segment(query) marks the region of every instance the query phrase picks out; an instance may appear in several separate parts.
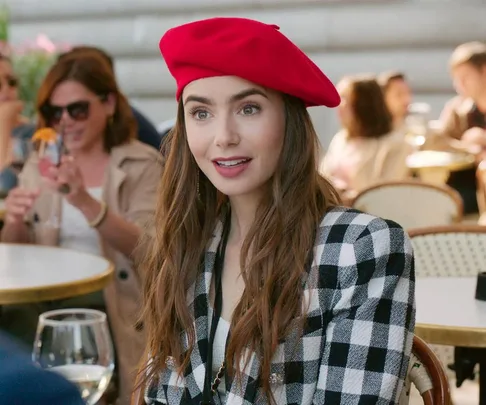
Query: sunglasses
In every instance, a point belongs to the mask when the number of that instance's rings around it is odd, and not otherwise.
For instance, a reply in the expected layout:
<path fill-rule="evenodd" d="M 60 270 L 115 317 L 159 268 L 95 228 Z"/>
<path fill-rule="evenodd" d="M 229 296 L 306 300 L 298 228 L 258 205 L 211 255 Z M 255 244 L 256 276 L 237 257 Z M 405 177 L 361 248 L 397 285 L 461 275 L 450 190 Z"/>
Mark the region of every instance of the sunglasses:
<path fill-rule="evenodd" d="M 13 88 L 17 88 L 18 86 L 18 80 L 16 77 L 7 75 L 7 76 L 2 77 L 3 80 L 0 81 L 0 90 L 2 90 L 3 86 L 6 84 L 8 87 Z"/>
<path fill-rule="evenodd" d="M 86 120 L 89 116 L 90 105 L 90 101 L 78 101 L 69 104 L 65 106 L 59 106 L 48 104 L 43 105 L 40 109 L 41 114 L 49 125 L 54 125 L 59 124 L 62 118 L 64 111 L 66 111 L 71 118 L 76 121 L 82 121 Z"/>

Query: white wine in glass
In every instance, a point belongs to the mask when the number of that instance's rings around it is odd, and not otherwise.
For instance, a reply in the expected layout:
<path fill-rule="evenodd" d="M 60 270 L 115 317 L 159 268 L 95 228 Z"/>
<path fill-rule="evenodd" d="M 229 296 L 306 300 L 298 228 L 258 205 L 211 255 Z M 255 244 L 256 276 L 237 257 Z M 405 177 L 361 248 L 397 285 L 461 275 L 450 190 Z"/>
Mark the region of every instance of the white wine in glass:
<path fill-rule="evenodd" d="M 77 386 L 83 399 L 87 405 L 93 405 L 97 403 L 107 388 L 112 377 L 114 366 L 114 359 L 113 348 L 105 313 L 99 311 L 87 309 L 64 309 L 46 312 L 40 315 L 33 353 L 33 361 L 41 367 L 60 374 Z"/>

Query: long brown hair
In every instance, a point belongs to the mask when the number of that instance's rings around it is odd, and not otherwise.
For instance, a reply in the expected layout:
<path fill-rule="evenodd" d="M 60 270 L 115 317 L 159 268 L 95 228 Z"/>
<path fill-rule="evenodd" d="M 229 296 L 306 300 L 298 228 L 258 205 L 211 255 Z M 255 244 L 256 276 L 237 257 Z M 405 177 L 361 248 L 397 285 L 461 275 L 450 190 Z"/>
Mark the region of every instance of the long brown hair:
<path fill-rule="evenodd" d="M 261 360 L 260 382 L 269 401 L 273 401 L 269 383 L 271 360 L 279 341 L 287 335 L 295 320 L 302 316 L 302 279 L 318 225 L 327 209 L 338 204 L 339 198 L 332 186 L 317 172 L 318 139 L 305 106 L 301 100 L 284 95 L 286 122 L 283 148 L 276 171 L 266 194 L 257 210 L 255 220 L 242 246 L 240 259 L 242 275 L 246 288 L 234 313 L 231 324 L 232 332 L 226 359 L 229 372 L 241 378 L 241 370 L 232 367 L 248 357 L 243 357 L 246 347 L 257 353 Z M 183 105 L 179 103 L 177 122 L 167 139 L 169 151 L 160 185 L 161 193 L 157 204 L 155 224 L 156 234 L 141 267 L 144 277 L 144 304 L 142 320 L 148 335 L 147 353 L 153 361 L 140 372 L 139 386 L 156 381 L 159 373 L 164 369 L 166 356 L 173 356 L 179 366 L 178 371 L 182 374 L 190 360 L 190 355 L 195 343 L 194 317 L 187 307 L 186 296 L 189 287 L 194 281 L 218 218 L 227 200 L 200 171 L 187 145 Z M 184 352 L 180 336 L 186 330 L 189 338 L 189 350 Z"/>
<path fill-rule="evenodd" d="M 126 98 L 120 91 L 113 73 L 107 62 L 100 57 L 95 55 L 80 55 L 74 54 L 59 59 L 55 65 L 50 69 L 40 87 L 38 93 L 36 105 L 39 116 L 38 127 L 41 128 L 48 125 L 41 113 L 42 107 L 49 104 L 50 98 L 55 88 L 61 83 L 68 80 L 76 81 L 84 86 L 96 95 L 105 97 L 111 94 L 115 96 L 116 107 L 112 122 L 108 123 L 104 135 L 104 148 L 108 153 L 114 147 L 123 144 L 136 137 L 136 122 L 129 104 Z"/>
<path fill-rule="evenodd" d="M 348 86 L 349 92 L 349 101 L 352 112 L 352 119 L 347 129 L 350 136 L 357 136 L 369 138 L 379 138 L 387 134 L 392 130 L 393 124 L 393 120 L 388 108 L 381 88 L 377 81 L 374 77 L 365 75 L 360 75 L 356 76 L 348 77 L 341 80 Z"/>

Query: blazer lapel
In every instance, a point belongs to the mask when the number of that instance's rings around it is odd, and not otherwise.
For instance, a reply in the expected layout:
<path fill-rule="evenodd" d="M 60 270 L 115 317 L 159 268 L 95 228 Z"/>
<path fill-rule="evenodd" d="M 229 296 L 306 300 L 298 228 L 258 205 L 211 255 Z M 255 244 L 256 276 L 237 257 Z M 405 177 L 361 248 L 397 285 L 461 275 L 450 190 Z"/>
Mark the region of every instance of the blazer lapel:
<path fill-rule="evenodd" d="M 248 403 L 255 404 L 266 404 L 267 400 L 259 389 L 259 377 L 261 365 L 260 359 L 255 352 L 251 352 L 248 348 L 246 355 L 251 356 L 247 366 L 244 370 L 241 384 L 236 381 L 230 381 L 226 373 L 227 389 L 229 393 L 226 400 L 226 404 L 237 405 L 243 405 Z M 271 372 L 269 380 L 273 394 L 276 399 L 276 403 L 283 403 L 279 399 L 283 395 L 285 390 L 284 377 L 286 372 L 285 367 L 286 360 L 300 360 L 294 356 L 298 353 L 295 352 L 296 344 L 301 336 L 299 331 L 288 335 L 279 345 L 272 359 Z M 303 312 L 319 311 L 319 301 L 310 293 L 318 287 L 319 265 L 315 260 L 315 252 L 313 248 L 309 253 L 308 260 L 306 266 L 306 273 L 302 279 L 302 284 L 304 296 L 303 305 Z M 241 368 L 246 362 L 242 361 Z"/>
<path fill-rule="evenodd" d="M 194 284 L 188 291 L 187 302 L 189 309 L 193 312 L 195 321 L 196 342 L 193 350 L 191 354 L 190 365 L 185 371 L 186 387 L 192 399 L 196 399 L 202 395 L 204 388 L 204 382 L 206 370 L 206 362 L 208 351 L 209 332 L 211 325 L 211 320 L 209 315 L 211 282 L 215 262 L 216 254 L 222 235 L 222 222 L 218 221 L 214 231 L 212 239 L 209 241 L 202 266 Z M 187 349 L 188 341 L 187 332 L 183 337 L 185 349 Z"/>
<path fill-rule="evenodd" d="M 257 356 L 255 352 L 251 352 L 247 348 L 246 352 L 246 356 L 250 356 L 250 358 L 247 366 L 242 373 L 242 381 L 240 382 L 235 379 L 232 380 L 226 400 L 226 404 L 237 405 L 241 405 L 251 403 L 257 403 L 256 399 L 258 391 L 259 385 L 258 379 L 261 365 L 259 357 Z M 241 367 L 244 367 L 244 361 L 242 361 Z M 228 378 L 227 373 L 225 378 Z"/>

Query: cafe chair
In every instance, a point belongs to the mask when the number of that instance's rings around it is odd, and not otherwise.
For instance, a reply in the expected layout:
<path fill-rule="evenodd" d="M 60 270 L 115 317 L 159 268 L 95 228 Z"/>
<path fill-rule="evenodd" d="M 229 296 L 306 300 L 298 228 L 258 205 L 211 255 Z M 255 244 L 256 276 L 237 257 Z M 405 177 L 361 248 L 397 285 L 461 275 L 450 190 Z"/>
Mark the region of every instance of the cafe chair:
<path fill-rule="evenodd" d="M 361 211 L 397 222 L 406 229 L 431 226 L 446 225 L 461 222 L 463 217 L 463 202 L 457 191 L 445 185 L 441 186 L 427 183 L 417 180 L 405 180 L 403 181 L 391 181 L 378 183 L 361 191 L 351 202 L 352 207 Z"/>
<path fill-rule="evenodd" d="M 414 336 L 413 345 L 404 387 L 400 395 L 399 405 L 409 405 L 411 385 L 415 385 L 423 400 L 425 405 L 452 405 L 449 383 L 443 367 L 440 361 L 430 347 L 420 337 Z"/>
<path fill-rule="evenodd" d="M 411 239 L 414 250 L 415 260 L 415 273 L 417 277 L 468 277 L 475 276 L 486 269 L 486 227 L 472 224 L 457 224 L 453 225 L 409 229 L 408 233 Z"/>
<path fill-rule="evenodd" d="M 478 165 L 476 172 L 477 186 L 477 198 L 480 216 L 479 221 L 479 225 L 486 225 L 486 160 L 482 160 Z"/>

